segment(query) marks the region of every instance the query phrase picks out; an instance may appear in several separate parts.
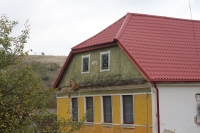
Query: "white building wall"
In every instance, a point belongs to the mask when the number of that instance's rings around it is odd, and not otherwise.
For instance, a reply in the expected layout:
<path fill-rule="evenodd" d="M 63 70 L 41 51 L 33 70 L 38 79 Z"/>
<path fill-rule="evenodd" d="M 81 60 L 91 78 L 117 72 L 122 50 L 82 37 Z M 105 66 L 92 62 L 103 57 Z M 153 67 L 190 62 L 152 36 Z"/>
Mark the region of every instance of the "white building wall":
<path fill-rule="evenodd" d="M 157 84 L 157 88 L 159 89 L 160 115 L 160 133 L 164 133 L 165 129 L 171 131 L 175 133 L 200 133 L 200 125 L 195 124 L 195 118 L 197 114 L 197 102 L 195 96 L 195 94 L 200 94 L 200 84 L 189 84 L 184 83 L 186 84 Z M 152 84 L 152 102 L 154 102 L 152 106 L 153 116 L 153 124 L 154 130 L 152 132 L 157 133 L 157 129 L 154 128 L 157 127 L 156 104 L 156 92 Z"/>

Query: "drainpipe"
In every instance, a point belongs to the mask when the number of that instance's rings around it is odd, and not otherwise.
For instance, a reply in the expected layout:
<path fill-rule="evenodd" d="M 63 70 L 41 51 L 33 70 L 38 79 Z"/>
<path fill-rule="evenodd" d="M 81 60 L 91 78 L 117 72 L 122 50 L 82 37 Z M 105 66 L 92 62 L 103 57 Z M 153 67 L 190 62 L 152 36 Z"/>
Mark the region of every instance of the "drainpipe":
<path fill-rule="evenodd" d="M 156 90 L 157 106 L 157 118 L 158 126 L 157 124 L 158 129 L 158 133 L 160 133 L 160 118 L 159 105 L 159 91 L 157 87 L 155 82 L 154 81 L 154 86 Z"/>

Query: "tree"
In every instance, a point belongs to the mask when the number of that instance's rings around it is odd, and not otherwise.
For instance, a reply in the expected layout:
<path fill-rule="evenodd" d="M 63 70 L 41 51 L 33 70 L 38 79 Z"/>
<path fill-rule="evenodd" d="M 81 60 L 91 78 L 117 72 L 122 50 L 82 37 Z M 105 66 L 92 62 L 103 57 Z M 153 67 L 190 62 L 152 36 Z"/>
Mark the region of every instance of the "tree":
<path fill-rule="evenodd" d="M 56 90 L 52 88 L 41 88 L 41 80 L 40 75 L 36 73 L 31 65 L 24 65 L 24 61 L 27 55 L 28 55 L 28 51 L 24 52 L 24 45 L 29 37 L 29 26 L 27 21 L 25 24 L 25 28 L 19 36 L 15 37 L 10 36 L 14 27 L 19 23 L 15 21 L 11 21 L 5 16 L 1 16 L 0 23 L 0 131 L 5 133 L 10 132 L 34 132 L 32 131 L 39 132 L 45 131 L 50 132 L 58 132 L 61 127 L 65 127 L 67 126 L 75 129 L 79 130 L 83 124 L 85 117 L 79 122 L 75 122 L 71 119 L 67 120 L 63 120 L 57 121 L 55 114 L 51 113 L 46 107 L 45 103 L 45 99 L 52 95 Z M 54 121 L 49 124 L 43 124 L 50 121 Z M 74 126 L 78 127 L 79 128 L 74 128 Z"/>

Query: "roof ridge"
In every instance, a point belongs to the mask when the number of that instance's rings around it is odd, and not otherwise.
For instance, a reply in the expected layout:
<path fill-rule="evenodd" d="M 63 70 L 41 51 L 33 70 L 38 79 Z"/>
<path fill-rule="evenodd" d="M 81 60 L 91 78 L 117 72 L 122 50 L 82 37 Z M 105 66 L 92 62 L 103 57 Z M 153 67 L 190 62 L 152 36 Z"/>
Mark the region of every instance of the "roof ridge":
<path fill-rule="evenodd" d="M 120 28 L 118 32 L 114 38 L 115 39 L 119 39 L 125 28 L 131 17 L 131 13 L 127 13 L 127 16 L 126 14 L 125 19 Z"/>
<path fill-rule="evenodd" d="M 172 17 L 166 16 L 154 15 L 150 14 L 136 13 L 128 13 L 126 14 L 136 15 L 145 16 L 158 18 L 169 19 L 180 20 L 185 21 L 189 21 L 200 22 L 200 20 L 196 20 L 192 19 L 191 21 L 191 19 L 181 18 Z"/>

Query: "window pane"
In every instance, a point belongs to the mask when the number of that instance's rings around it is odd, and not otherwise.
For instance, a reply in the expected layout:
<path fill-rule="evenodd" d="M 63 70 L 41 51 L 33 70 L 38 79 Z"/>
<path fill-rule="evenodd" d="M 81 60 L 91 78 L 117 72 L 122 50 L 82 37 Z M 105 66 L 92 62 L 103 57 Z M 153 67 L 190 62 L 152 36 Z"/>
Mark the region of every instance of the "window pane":
<path fill-rule="evenodd" d="M 102 57 L 102 69 L 107 69 L 108 67 L 108 54 L 103 54 Z"/>
<path fill-rule="evenodd" d="M 83 72 L 84 72 L 88 71 L 89 59 L 90 58 L 86 57 L 84 58 L 83 59 Z"/>
<path fill-rule="evenodd" d="M 74 120 L 78 121 L 78 105 L 77 98 L 72 98 L 72 116 Z"/>
<path fill-rule="evenodd" d="M 103 103 L 104 117 L 104 122 L 109 123 L 113 122 L 112 121 L 112 107 L 111 100 L 111 96 L 103 96 Z"/>
<path fill-rule="evenodd" d="M 86 110 L 89 111 L 88 116 L 88 120 L 86 121 L 90 122 L 93 122 L 94 121 L 93 112 L 93 97 L 86 97 Z"/>
<path fill-rule="evenodd" d="M 124 123 L 127 124 L 133 124 L 133 96 L 131 95 L 127 95 L 123 96 L 123 115 Z"/>

